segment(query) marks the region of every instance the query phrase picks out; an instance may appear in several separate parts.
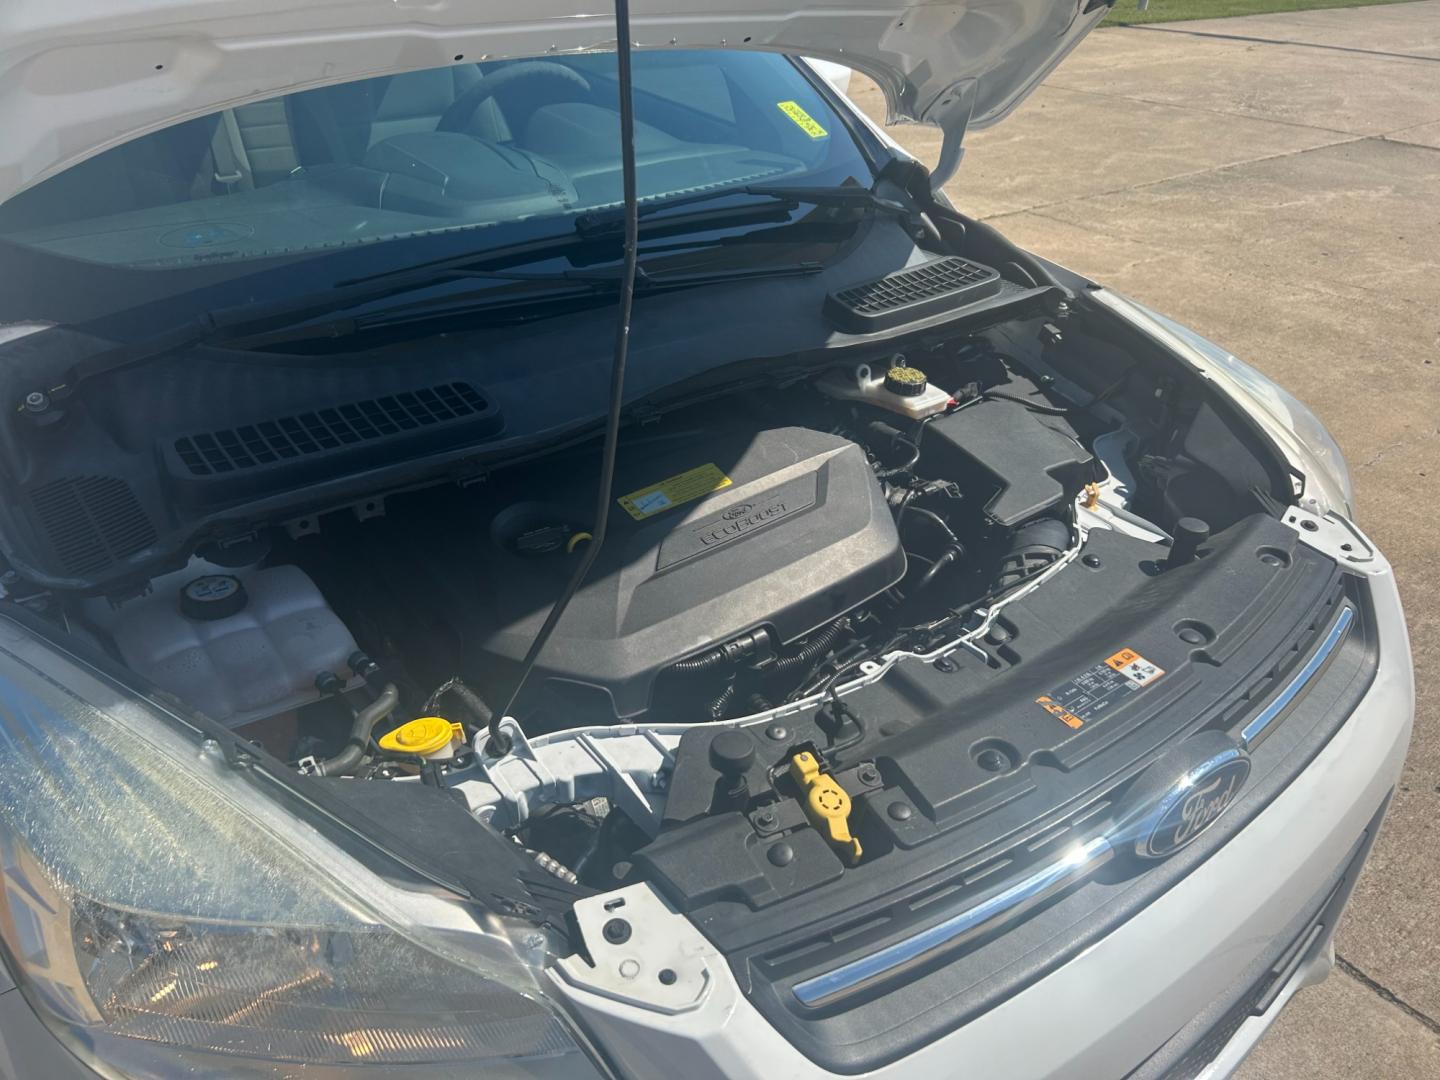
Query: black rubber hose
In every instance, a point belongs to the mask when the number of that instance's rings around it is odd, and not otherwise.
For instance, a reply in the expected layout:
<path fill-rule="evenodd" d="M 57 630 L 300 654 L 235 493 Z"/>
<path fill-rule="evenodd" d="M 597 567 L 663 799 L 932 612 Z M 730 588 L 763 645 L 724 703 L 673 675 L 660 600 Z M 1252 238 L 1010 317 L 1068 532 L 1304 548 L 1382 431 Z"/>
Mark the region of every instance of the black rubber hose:
<path fill-rule="evenodd" d="M 896 518 L 898 528 L 906 515 L 915 515 L 931 522 L 945 533 L 946 537 L 953 545 L 960 546 L 960 541 L 948 523 L 938 514 L 926 508 L 913 505 L 907 501 L 901 508 Z"/>
<path fill-rule="evenodd" d="M 956 561 L 964 555 L 964 548 L 957 544 L 948 547 L 932 563 L 926 570 L 914 587 L 913 593 L 918 594 L 928 587 L 943 569 Z"/>
<path fill-rule="evenodd" d="M 393 712 L 399 702 L 399 693 L 393 683 L 385 686 L 372 702 L 355 712 L 350 737 L 345 748 L 335 755 L 317 762 L 315 771 L 320 775 L 333 776 L 351 774 L 362 760 L 376 724 Z"/>
<path fill-rule="evenodd" d="M 845 620 L 837 620 L 813 634 L 809 639 L 792 652 L 778 656 L 771 666 L 771 670 L 777 672 L 787 672 L 802 668 L 809 668 L 830 649 L 846 628 Z"/>
<path fill-rule="evenodd" d="M 690 659 L 677 662 L 671 666 L 671 670 L 683 674 L 694 674 L 714 670 L 726 661 L 726 652 L 721 648 L 715 648 Z"/>
<path fill-rule="evenodd" d="M 459 678 L 455 677 L 442 684 L 426 701 L 425 708 L 427 712 L 436 712 L 440 699 L 447 694 L 453 694 L 471 715 L 477 728 L 488 728 L 494 716 L 493 710 L 479 695 Z"/>

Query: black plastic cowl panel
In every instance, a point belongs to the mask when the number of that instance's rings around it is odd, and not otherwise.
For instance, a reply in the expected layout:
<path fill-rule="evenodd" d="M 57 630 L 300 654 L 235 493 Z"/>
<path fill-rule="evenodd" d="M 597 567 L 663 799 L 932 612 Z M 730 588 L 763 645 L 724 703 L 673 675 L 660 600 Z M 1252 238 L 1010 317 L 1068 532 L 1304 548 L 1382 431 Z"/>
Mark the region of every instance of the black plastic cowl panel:
<path fill-rule="evenodd" d="M 255 417 L 247 422 L 187 433 L 160 444 L 170 483 L 186 502 L 205 505 L 257 497 L 279 488 L 349 470 L 429 452 L 498 434 L 504 425 L 498 409 L 479 389 L 466 382 L 459 381 L 405 389 L 368 398 L 336 401 L 301 411 Z"/>
<path fill-rule="evenodd" d="M 1001 276 L 992 268 L 963 258 L 952 256 L 933 260 L 836 291 L 827 297 L 826 313 L 835 324 L 853 333 L 865 333 L 892 328 L 995 296 L 1002 288 Z"/>

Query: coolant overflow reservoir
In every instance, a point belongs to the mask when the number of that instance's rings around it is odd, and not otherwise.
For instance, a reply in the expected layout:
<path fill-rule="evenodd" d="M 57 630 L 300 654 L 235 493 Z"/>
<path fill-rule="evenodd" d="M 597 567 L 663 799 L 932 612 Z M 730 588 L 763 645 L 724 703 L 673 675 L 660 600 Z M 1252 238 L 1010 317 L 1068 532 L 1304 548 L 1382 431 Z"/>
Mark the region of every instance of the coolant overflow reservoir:
<path fill-rule="evenodd" d="M 233 727 L 296 709 L 321 698 L 315 679 L 324 672 L 349 678 L 348 659 L 358 649 L 354 639 L 308 576 L 298 567 L 286 565 L 234 570 L 196 559 L 185 569 L 152 581 L 149 594 L 113 606 L 100 597 L 86 602 L 89 619 L 112 636 L 125 662 L 140 675 L 214 719 Z"/>
<path fill-rule="evenodd" d="M 952 403 L 948 392 L 931 385 L 923 371 L 904 363 L 902 357 L 897 357 L 895 363 L 887 369 L 878 372 L 867 364 L 831 372 L 817 381 L 816 386 L 823 393 L 833 398 L 865 402 L 898 414 L 919 420 L 943 412 Z"/>

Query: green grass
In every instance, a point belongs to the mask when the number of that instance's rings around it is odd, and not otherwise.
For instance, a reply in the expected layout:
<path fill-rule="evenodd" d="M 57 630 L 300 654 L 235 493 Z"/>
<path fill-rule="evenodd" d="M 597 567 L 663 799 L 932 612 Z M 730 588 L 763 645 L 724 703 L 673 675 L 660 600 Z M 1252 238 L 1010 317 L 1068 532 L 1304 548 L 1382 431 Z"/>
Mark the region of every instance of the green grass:
<path fill-rule="evenodd" d="M 1137 0 L 1119 0 L 1103 25 L 1131 25 L 1155 22 L 1176 21 L 1344 7 L 1356 7 L 1406 2 L 1408 0 L 1151 0 L 1148 10 L 1139 12 Z"/>

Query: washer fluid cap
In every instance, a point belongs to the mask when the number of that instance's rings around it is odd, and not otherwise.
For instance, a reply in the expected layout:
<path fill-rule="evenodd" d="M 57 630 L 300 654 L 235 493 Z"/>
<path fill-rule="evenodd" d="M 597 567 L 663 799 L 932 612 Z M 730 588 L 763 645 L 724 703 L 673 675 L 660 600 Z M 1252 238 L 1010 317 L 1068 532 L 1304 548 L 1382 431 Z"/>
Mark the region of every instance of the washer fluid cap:
<path fill-rule="evenodd" d="M 917 368 L 906 366 L 897 366 L 889 369 L 884 376 L 884 388 L 900 396 L 907 397 L 917 396 L 924 393 L 928 385 L 928 379 L 924 372 Z"/>
<path fill-rule="evenodd" d="M 412 720 L 391 731 L 379 740 L 379 746 L 386 750 L 425 757 L 452 749 L 453 740 L 463 739 L 463 725 L 435 716 L 427 716 Z"/>
<path fill-rule="evenodd" d="M 209 621 L 227 618 L 243 611 L 249 602 L 243 583 L 236 576 L 216 574 L 195 578 L 183 586 L 180 593 L 179 606 L 182 615 L 192 620 Z"/>

